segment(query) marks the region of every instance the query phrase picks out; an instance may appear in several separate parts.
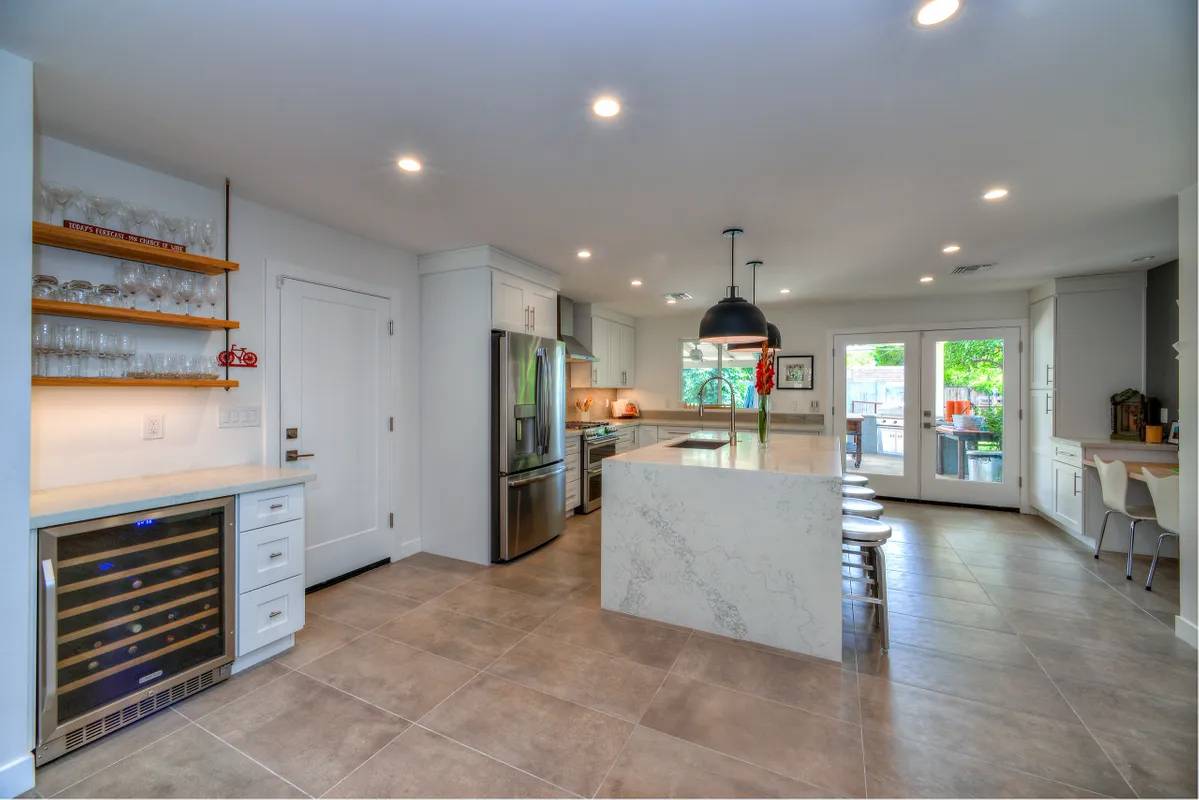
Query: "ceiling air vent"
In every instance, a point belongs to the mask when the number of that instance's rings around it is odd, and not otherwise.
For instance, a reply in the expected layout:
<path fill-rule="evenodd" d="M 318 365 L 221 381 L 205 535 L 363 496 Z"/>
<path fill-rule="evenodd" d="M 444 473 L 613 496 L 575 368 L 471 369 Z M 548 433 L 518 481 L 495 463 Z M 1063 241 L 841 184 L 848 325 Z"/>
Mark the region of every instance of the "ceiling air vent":
<path fill-rule="evenodd" d="M 676 302 L 690 300 L 694 298 L 690 293 L 684 292 L 665 293 L 664 297 L 668 302 L 672 301 Z"/>
<path fill-rule="evenodd" d="M 968 275 L 988 271 L 994 267 L 995 263 L 983 264 L 959 265 L 952 270 L 951 274 L 956 275 Z"/>

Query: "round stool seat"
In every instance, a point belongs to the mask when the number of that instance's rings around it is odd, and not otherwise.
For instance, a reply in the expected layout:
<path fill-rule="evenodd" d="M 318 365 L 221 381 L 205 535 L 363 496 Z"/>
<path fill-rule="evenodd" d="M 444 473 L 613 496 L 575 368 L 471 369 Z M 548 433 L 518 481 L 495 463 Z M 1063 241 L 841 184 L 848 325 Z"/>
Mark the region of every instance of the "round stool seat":
<path fill-rule="evenodd" d="M 842 476 L 842 480 L 843 486 L 867 486 L 869 482 L 868 476 L 858 473 L 847 473 Z"/>
<path fill-rule="evenodd" d="M 843 539 L 850 542 L 864 544 L 880 544 L 888 540 L 891 534 L 891 526 L 885 523 L 875 519 L 853 515 L 842 515 L 842 527 Z"/>
<path fill-rule="evenodd" d="M 863 486 L 859 486 L 843 485 L 842 490 L 842 497 L 864 500 L 874 500 L 876 496 L 876 492 L 871 488 Z"/>
<path fill-rule="evenodd" d="M 843 515 L 853 515 L 865 517 L 876 520 L 883 514 L 883 507 L 881 504 L 871 500 L 843 497 L 842 500 L 842 511 Z"/>

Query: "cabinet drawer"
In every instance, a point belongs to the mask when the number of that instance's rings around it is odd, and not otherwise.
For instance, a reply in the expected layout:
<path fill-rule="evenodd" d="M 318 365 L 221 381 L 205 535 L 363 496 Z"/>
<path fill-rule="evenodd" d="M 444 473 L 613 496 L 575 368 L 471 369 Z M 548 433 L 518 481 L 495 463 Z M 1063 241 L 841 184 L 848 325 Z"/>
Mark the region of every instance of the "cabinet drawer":
<path fill-rule="evenodd" d="M 304 566 L 304 519 L 297 519 L 279 524 L 262 527 L 241 534 L 238 538 L 238 592 L 245 592 L 262 587 L 280 580 L 302 574 Z"/>
<path fill-rule="evenodd" d="M 1080 445 L 1064 444 L 1056 441 L 1053 445 L 1053 456 L 1054 460 L 1069 464 L 1074 467 L 1082 467 L 1082 449 Z"/>
<path fill-rule="evenodd" d="M 303 484 L 297 484 L 277 488 L 238 495 L 238 531 L 246 531 L 303 517 Z"/>
<path fill-rule="evenodd" d="M 302 576 L 295 576 L 238 596 L 237 656 L 243 656 L 293 633 L 304 626 L 304 589 Z"/>

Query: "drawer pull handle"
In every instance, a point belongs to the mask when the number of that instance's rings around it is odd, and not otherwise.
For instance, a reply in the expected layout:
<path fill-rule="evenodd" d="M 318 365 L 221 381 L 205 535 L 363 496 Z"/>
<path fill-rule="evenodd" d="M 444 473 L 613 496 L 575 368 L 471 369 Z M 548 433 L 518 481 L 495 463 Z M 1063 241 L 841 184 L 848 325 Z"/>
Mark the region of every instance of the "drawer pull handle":
<path fill-rule="evenodd" d="M 285 554 L 282 552 L 274 552 L 270 554 L 269 558 L 272 559 L 278 558 L 283 556 Z"/>
<path fill-rule="evenodd" d="M 268 617 L 272 619 L 282 615 L 283 612 L 280 610 L 276 610 L 269 613 Z"/>
<path fill-rule="evenodd" d="M 270 510 L 274 511 L 282 509 L 284 507 L 284 503 L 275 503 L 270 506 Z"/>

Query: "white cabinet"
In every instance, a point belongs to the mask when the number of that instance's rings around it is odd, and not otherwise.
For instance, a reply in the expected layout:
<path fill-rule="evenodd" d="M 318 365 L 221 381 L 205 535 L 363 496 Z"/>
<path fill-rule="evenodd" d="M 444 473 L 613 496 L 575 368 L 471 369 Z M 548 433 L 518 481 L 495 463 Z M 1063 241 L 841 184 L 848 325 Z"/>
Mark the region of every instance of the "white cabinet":
<path fill-rule="evenodd" d="M 1054 515 L 1060 523 L 1073 533 L 1077 534 L 1081 529 L 1083 505 L 1082 488 L 1083 475 L 1081 467 L 1064 461 L 1053 460 L 1053 479 Z"/>
<path fill-rule="evenodd" d="M 629 387 L 635 385 L 635 329 L 631 326 L 618 323 L 613 323 L 618 333 L 618 345 L 617 349 L 618 355 L 617 364 L 620 372 L 613 377 L 618 379 L 617 385 L 621 387 Z"/>
<path fill-rule="evenodd" d="M 1054 410 L 1056 397 L 1054 392 L 1050 390 L 1035 390 L 1030 393 L 1030 400 L 1027 412 L 1029 423 L 1029 435 L 1033 451 L 1049 452 L 1052 448 L 1051 440 L 1054 434 Z"/>
<path fill-rule="evenodd" d="M 617 438 L 615 444 L 615 448 L 617 453 L 625 452 L 637 448 L 637 438 L 638 426 L 625 426 L 617 429 Z"/>
<path fill-rule="evenodd" d="M 653 445 L 658 442 L 658 426 L 652 425 L 643 425 L 638 427 L 637 447 L 644 447 Z"/>
<path fill-rule="evenodd" d="M 1030 304 L 1030 388 L 1035 390 L 1054 388 L 1055 336 L 1055 297 L 1051 296 Z"/>
<path fill-rule="evenodd" d="M 580 437 L 576 435 L 567 435 L 564 453 L 566 468 L 565 510 L 569 516 L 581 503 L 581 457 L 580 453 L 581 447 Z"/>
<path fill-rule="evenodd" d="M 498 270 L 492 270 L 492 328 L 555 338 L 557 335 L 557 295 L 555 291 Z"/>
<path fill-rule="evenodd" d="M 590 347 L 597 360 L 590 365 L 590 370 L 572 372 L 572 388 L 626 388 L 635 386 L 636 331 L 634 325 L 597 315 L 575 314 L 575 335 Z"/>
<path fill-rule="evenodd" d="M 1054 484 L 1053 468 L 1054 462 L 1051 456 L 1046 453 L 1033 452 L 1030 456 L 1029 462 L 1031 475 L 1030 480 L 1030 503 L 1036 509 L 1048 515 L 1054 515 Z"/>

